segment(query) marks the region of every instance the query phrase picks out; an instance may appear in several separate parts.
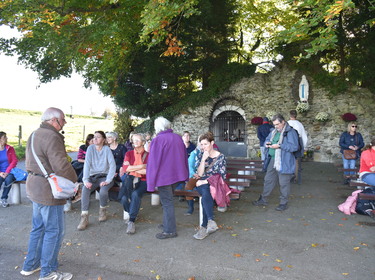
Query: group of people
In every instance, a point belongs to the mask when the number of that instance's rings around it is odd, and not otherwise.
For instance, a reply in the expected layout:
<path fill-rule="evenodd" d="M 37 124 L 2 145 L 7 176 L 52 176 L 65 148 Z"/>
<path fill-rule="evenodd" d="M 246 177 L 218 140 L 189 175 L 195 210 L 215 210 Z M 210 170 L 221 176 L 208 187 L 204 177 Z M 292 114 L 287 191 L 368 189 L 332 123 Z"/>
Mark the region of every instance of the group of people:
<path fill-rule="evenodd" d="M 208 132 L 199 136 L 196 148 L 190 141 L 190 135 L 187 131 L 181 136 L 173 132 L 171 124 L 167 119 L 160 117 L 155 120 L 155 137 L 150 141 L 142 134 L 135 133 L 131 135 L 132 148 L 121 147 L 117 140 L 117 134 L 97 131 L 87 139 L 85 146 L 81 146 L 78 161 L 84 163 L 81 171 L 77 173 L 67 159 L 63 135 L 59 133 L 66 123 L 64 112 L 57 108 L 49 108 L 42 114 L 42 124 L 34 133 L 34 151 L 43 163 L 48 173 L 55 173 L 76 183 L 81 174 L 83 185 L 81 203 L 81 219 L 77 229 L 84 230 L 89 224 L 88 215 L 91 193 L 98 189 L 100 198 L 99 221 L 105 221 L 108 204 L 108 191 L 113 185 L 116 178 L 123 181 L 119 194 L 119 199 L 124 209 L 129 215 L 126 232 L 130 234 L 135 234 L 135 223 L 140 207 L 142 197 L 146 191 L 159 193 L 163 211 L 162 223 L 159 227 L 161 231 L 155 237 L 161 239 L 177 237 L 177 230 L 173 196 L 176 186 L 194 180 L 193 188 L 197 190 L 202 197 L 203 220 L 193 238 L 200 240 L 219 229 L 214 217 L 214 200 L 210 188 L 215 185 L 220 186 L 226 177 L 226 158 L 217 148 L 212 133 Z M 33 204 L 32 225 L 27 254 L 21 274 L 27 276 L 40 270 L 40 280 L 51 279 L 69 280 L 73 277 L 71 273 L 58 272 L 58 255 L 64 234 L 65 223 L 64 216 L 64 208 L 65 200 L 54 198 L 48 182 L 44 177 L 32 153 L 29 140 L 26 151 L 26 168 L 29 174 L 26 184 L 26 192 Z M 290 184 L 296 169 L 296 159 L 293 153 L 299 149 L 299 133 L 279 113 L 271 118 L 273 126 L 264 140 L 264 167 L 266 171 L 263 191 L 258 200 L 252 203 L 257 206 L 268 205 L 268 198 L 278 182 L 280 186 L 280 202 L 275 210 L 282 211 L 287 210 L 290 191 Z M 375 182 L 375 138 L 367 150 L 361 154 L 361 178 L 373 186 Z M 353 140 L 351 129 L 357 127 L 353 125 L 350 129 L 348 138 L 351 144 L 346 147 L 356 151 L 361 150 L 361 138 L 356 132 Z M 0 165 L 2 174 L 9 171 L 1 161 L 1 151 L 10 151 L 6 144 L 6 139 L 0 132 Z M 192 204 L 188 202 L 190 214 L 193 210 Z"/>

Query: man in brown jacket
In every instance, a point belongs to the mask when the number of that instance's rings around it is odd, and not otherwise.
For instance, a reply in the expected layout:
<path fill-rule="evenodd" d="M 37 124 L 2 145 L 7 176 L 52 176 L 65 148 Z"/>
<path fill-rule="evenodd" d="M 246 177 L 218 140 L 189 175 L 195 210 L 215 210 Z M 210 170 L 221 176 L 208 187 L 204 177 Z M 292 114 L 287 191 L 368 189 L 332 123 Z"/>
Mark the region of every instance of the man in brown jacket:
<path fill-rule="evenodd" d="M 32 201 L 33 206 L 32 223 L 32 228 L 30 235 L 28 251 L 21 274 L 27 276 L 41 270 L 39 280 L 44 280 L 48 279 L 57 280 L 69 280 L 74 276 L 70 273 L 65 273 L 57 272 L 58 266 L 58 256 L 64 234 L 65 224 L 65 220 L 63 208 L 67 200 L 54 198 L 48 181 L 44 176 L 33 155 L 31 147 L 31 135 L 27 143 L 26 154 L 26 168 L 29 173 L 26 183 L 26 190 L 28 198 Z M 64 114 L 59 108 L 48 108 L 43 114 L 41 118 L 42 122 L 39 128 L 34 132 L 34 141 L 33 146 L 36 153 L 47 172 L 62 176 L 74 182 L 77 181 L 76 173 L 67 159 L 67 154 L 65 149 L 64 136 L 59 133 L 63 128 L 66 123 Z"/>

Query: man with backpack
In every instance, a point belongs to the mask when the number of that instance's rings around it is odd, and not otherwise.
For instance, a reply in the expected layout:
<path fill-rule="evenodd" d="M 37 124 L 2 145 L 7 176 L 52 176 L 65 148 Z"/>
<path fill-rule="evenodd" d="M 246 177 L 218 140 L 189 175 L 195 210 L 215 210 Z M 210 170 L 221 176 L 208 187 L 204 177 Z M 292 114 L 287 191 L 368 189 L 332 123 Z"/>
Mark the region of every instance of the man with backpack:
<path fill-rule="evenodd" d="M 306 131 L 303 125 L 300 121 L 297 120 L 297 112 L 296 110 L 292 110 L 289 112 L 290 116 L 290 120 L 288 120 L 288 124 L 295 129 L 298 133 L 300 138 L 302 138 L 298 140 L 303 143 L 303 147 L 300 154 L 296 156 L 296 167 L 294 175 L 292 178 L 292 182 L 296 183 L 301 184 L 302 159 L 304 152 L 304 151 L 307 146 L 307 144 L 308 140 Z"/>
<path fill-rule="evenodd" d="M 268 197 L 278 182 L 280 186 L 280 204 L 274 209 L 278 211 L 285 211 L 288 207 L 288 200 L 290 192 L 290 181 L 295 171 L 295 157 L 294 152 L 299 151 L 298 135 L 297 131 L 292 128 L 285 120 L 281 114 L 277 114 L 271 119 L 275 128 L 267 137 L 265 142 L 266 148 L 266 159 L 264 163 L 264 169 L 266 172 L 263 191 L 258 200 L 252 202 L 254 206 L 264 206 L 268 205 Z"/>

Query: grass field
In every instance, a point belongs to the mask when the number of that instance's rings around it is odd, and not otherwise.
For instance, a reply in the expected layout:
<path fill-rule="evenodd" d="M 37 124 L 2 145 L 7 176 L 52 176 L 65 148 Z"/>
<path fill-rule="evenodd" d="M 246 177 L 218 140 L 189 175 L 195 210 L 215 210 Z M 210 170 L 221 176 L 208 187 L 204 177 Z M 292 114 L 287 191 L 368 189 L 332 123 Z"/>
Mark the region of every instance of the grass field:
<path fill-rule="evenodd" d="M 16 148 L 19 142 L 19 127 L 22 126 L 22 145 L 24 147 L 29 136 L 34 130 L 38 128 L 40 124 L 41 112 L 7 109 L 0 109 L 0 131 L 6 132 L 8 137 L 8 143 Z M 64 127 L 66 148 L 68 152 L 73 151 L 77 151 L 79 147 L 83 142 L 88 133 L 92 133 L 97 130 L 109 131 L 113 131 L 114 127 L 114 121 L 96 117 L 80 116 L 76 116 L 72 119 L 66 116 L 67 123 Z"/>

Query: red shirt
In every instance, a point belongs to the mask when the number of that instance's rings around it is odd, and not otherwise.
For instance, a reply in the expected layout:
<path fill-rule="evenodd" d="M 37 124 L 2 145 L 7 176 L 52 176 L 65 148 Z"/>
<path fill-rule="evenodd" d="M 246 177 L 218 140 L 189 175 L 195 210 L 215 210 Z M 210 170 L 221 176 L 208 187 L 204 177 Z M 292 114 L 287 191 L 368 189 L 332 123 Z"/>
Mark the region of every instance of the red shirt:
<path fill-rule="evenodd" d="M 122 167 L 124 172 L 126 172 L 128 167 L 131 165 L 137 165 L 139 164 L 134 164 L 135 162 L 136 157 L 135 156 L 136 150 L 132 150 L 125 153 L 124 163 L 126 162 L 129 162 L 129 165 L 123 164 L 123 166 Z M 143 159 L 143 164 L 147 164 L 149 154 L 147 152 L 147 154 L 144 160 Z M 141 173 L 141 177 L 140 177 L 142 181 L 146 181 L 146 175 L 142 174 Z M 146 151 L 144 149 L 143 152 L 141 154 L 141 158 L 143 158 Z"/>
<path fill-rule="evenodd" d="M 372 171 L 370 171 L 370 167 L 374 166 L 375 164 L 375 150 L 372 148 L 362 152 L 361 154 L 360 161 L 360 173 L 365 172 L 371 172 L 372 174 Z"/>

